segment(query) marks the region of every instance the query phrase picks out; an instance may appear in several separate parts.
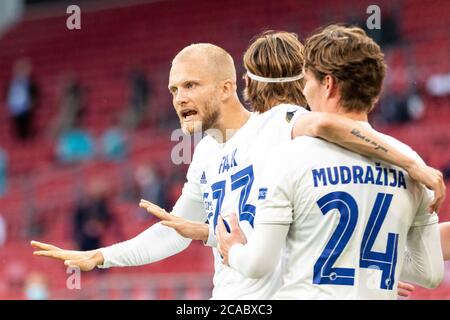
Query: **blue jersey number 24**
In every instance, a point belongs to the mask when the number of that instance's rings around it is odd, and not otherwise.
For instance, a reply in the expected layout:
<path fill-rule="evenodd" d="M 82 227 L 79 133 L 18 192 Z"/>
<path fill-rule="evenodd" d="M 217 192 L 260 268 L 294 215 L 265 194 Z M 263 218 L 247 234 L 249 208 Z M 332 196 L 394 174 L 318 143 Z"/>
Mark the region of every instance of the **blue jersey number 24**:
<path fill-rule="evenodd" d="M 321 285 L 325 284 L 338 285 L 354 285 L 355 269 L 351 268 L 338 268 L 333 266 L 345 248 L 353 233 L 358 220 L 358 207 L 356 202 L 352 196 L 345 192 L 333 192 L 324 196 L 316 202 L 324 215 L 336 208 L 340 214 L 340 220 L 334 232 L 314 266 L 313 283 Z M 360 257 L 359 268 L 376 268 L 382 271 L 381 283 L 380 289 L 393 290 L 397 258 L 398 234 L 392 233 L 388 233 L 387 243 L 385 252 L 377 252 L 372 250 L 375 241 L 378 235 L 387 213 L 393 196 L 392 194 L 378 193 L 364 233 L 360 251 Z"/>

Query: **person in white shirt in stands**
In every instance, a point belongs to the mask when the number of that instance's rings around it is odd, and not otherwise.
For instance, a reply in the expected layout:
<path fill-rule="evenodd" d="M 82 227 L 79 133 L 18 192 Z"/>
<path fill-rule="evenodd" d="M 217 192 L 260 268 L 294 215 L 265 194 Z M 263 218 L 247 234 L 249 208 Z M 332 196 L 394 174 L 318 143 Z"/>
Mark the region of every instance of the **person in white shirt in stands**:
<path fill-rule="evenodd" d="M 311 137 L 299 137 L 275 150 L 266 162 L 265 175 L 257 187 L 266 189 L 266 195 L 259 204 L 252 236 L 248 241 L 240 230 L 235 214 L 229 215 L 230 233 L 226 230 L 223 218 L 219 217 L 217 236 L 224 263 L 250 278 L 259 278 L 271 273 L 279 263 L 284 248 L 283 284 L 273 298 L 280 299 L 396 299 L 398 279 L 415 283 L 428 288 L 436 287 L 443 279 L 443 260 L 437 214 L 429 211 L 432 192 L 413 180 L 398 167 L 353 153 L 336 145 Z M 369 129 L 368 116 L 379 96 L 385 72 L 383 55 L 378 45 L 359 28 L 332 25 L 313 34 L 306 42 L 304 72 L 306 82 L 303 92 L 312 110 L 340 114 L 362 123 Z M 412 157 L 420 158 L 411 148 L 389 136 L 379 134 L 385 140 Z M 355 132 L 362 140 L 366 137 Z"/>
<path fill-rule="evenodd" d="M 272 33 L 260 37 L 254 43 L 256 47 L 265 46 L 264 52 L 280 58 L 270 61 L 269 75 L 248 73 L 248 89 L 255 95 L 266 96 L 262 103 L 252 103 L 255 112 L 249 113 L 238 100 L 236 92 L 236 76 L 232 58 L 222 49 L 210 44 L 196 44 L 183 49 L 173 60 L 169 82 L 169 89 L 173 96 L 173 101 L 183 129 L 187 133 L 205 131 L 209 134 L 197 146 L 188 173 L 185 187 L 171 214 L 162 213 L 175 219 L 188 219 L 198 223 L 192 226 L 199 235 L 193 239 L 201 239 L 213 245 L 215 241 L 213 229 L 217 221 L 218 213 L 222 210 L 238 210 L 241 214 L 241 225 L 249 237 L 253 226 L 255 203 L 261 190 L 254 188 L 261 176 L 260 171 L 266 153 L 282 141 L 289 141 L 293 133 L 317 135 L 369 155 L 384 157 L 392 161 L 399 162 L 416 174 L 419 180 L 440 188 L 439 176 L 436 171 L 389 147 L 389 152 L 383 152 L 349 133 L 356 128 L 366 135 L 371 136 L 378 145 L 385 145 L 368 130 L 354 121 L 341 117 L 332 117 L 319 113 L 308 113 L 298 106 L 303 104 L 301 71 L 303 63 L 301 43 L 290 33 Z M 187 248 L 191 241 L 178 229 L 174 230 L 163 223 L 157 223 L 133 239 L 109 247 L 87 252 L 64 250 L 48 244 L 31 242 L 38 250 L 34 254 L 64 260 L 66 265 L 77 266 L 84 270 L 91 270 L 96 267 L 127 266 L 140 265 L 155 262 L 173 255 Z M 274 273 L 261 280 L 249 280 L 230 268 L 222 265 L 220 257 L 214 247 L 215 268 L 213 299 L 264 299 L 272 296 L 279 283 L 279 273 Z M 268 75 L 277 77 L 275 82 L 261 87 L 256 79 L 265 79 Z M 163 210 L 146 201 L 140 205 L 150 211 Z M 212 232 L 208 227 L 205 221 L 209 222 Z M 438 194 L 436 204 L 440 203 Z M 293 131 L 293 126 L 300 127 Z"/>

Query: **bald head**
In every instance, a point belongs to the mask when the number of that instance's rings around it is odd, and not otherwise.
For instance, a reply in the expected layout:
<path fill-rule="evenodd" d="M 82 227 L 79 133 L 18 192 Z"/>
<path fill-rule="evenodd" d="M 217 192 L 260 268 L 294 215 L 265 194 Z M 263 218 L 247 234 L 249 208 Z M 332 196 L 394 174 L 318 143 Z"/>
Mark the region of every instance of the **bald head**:
<path fill-rule="evenodd" d="M 172 95 L 174 107 L 180 119 L 180 123 L 184 132 L 191 134 L 195 132 L 205 131 L 209 129 L 221 127 L 220 122 L 222 118 L 222 109 L 229 111 L 241 106 L 236 91 L 236 73 L 232 57 L 224 50 L 217 46 L 210 44 L 193 44 L 180 51 L 173 60 L 169 76 L 168 89 Z"/>
<path fill-rule="evenodd" d="M 236 72 L 233 59 L 225 50 L 215 45 L 207 43 L 201 43 L 197 44 L 193 44 L 186 47 L 178 53 L 172 62 L 172 66 L 179 62 L 188 62 L 193 64 L 207 72 L 218 81 L 229 79 L 236 82 Z"/>

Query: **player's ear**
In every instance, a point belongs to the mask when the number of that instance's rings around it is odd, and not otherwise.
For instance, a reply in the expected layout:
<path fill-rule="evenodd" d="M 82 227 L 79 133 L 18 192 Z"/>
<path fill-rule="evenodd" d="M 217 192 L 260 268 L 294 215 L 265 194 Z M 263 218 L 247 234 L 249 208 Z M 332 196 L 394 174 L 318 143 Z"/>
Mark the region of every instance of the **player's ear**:
<path fill-rule="evenodd" d="M 236 86 L 235 82 L 230 79 L 226 79 L 222 84 L 222 99 L 223 101 L 227 100 L 233 96 L 235 94 L 236 90 Z"/>
<path fill-rule="evenodd" d="M 324 82 L 327 98 L 331 98 L 332 97 L 336 94 L 337 88 L 337 83 L 336 79 L 332 76 L 330 75 L 326 75 L 324 78 Z"/>

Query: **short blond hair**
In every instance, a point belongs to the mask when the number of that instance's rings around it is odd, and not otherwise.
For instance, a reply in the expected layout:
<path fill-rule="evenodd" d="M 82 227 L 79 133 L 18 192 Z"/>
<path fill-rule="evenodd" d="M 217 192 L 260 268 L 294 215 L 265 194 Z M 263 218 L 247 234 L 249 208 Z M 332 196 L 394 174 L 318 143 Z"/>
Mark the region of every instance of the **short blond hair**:
<path fill-rule="evenodd" d="M 209 43 L 196 43 L 188 46 L 182 49 L 176 56 L 173 60 L 172 64 L 176 61 L 188 57 L 200 57 L 205 60 L 205 65 L 210 69 L 211 75 L 215 77 L 219 80 L 229 79 L 236 83 L 236 70 L 234 65 L 234 61 L 232 57 L 227 51 L 220 47 L 216 45 Z"/>
<path fill-rule="evenodd" d="M 269 78 L 292 77 L 301 74 L 304 62 L 303 57 L 303 46 L 295 33 L 284 32 L 266 31 L 255 38 L 245 53 L 243 61 L 245 69 L 256 75 Z M 276 83 L 267 83 L 256 81 L 249 79 L 243 95 L 246 102 L 250 104 L 253 109 L 258 112 L 264 112 L 270 109 L 275 104 L 282 103 L 286 103 L 304 106 L 306 102 L 302 92 L 304 84 L 303 79 L 290 82 Z"/>

